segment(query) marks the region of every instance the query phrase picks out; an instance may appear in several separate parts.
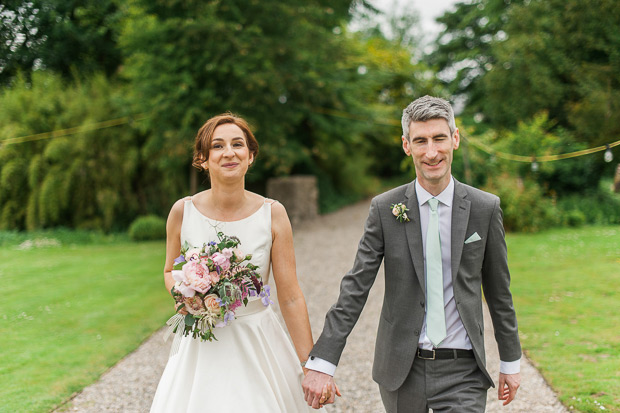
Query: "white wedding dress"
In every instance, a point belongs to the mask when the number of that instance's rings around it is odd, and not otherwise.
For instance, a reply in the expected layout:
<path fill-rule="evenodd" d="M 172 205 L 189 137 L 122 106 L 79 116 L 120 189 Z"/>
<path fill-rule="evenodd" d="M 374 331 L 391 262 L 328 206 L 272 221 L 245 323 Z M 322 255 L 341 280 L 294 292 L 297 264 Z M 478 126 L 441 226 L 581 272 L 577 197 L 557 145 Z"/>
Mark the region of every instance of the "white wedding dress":
<path fill-rule="evenodd" d="M 204 342 L 190 337 L 182 337 L 178 352 L 170 357 L 159 384 L 151 408 L 151 413 L 201 412 L 238 412 L 249 413 L 280 412 L 284 413 L 313 411 L 305 402 L 301 385 L 303 373 L 292 344 L 272 308 L 264 306 L 260 300 L 254 300 L 236 310 L 236 318 L 227 327 L 214 329 L 217 340 Z M 271 204 L 267 200 L 260 209 L 247 218 L 231 222 L 221 222 L 207 218 L 198 211 L 189 197 L 185 201 L 181 237 L 181 245 L 186 241 L 192 246 L 200 247 L 205 243 L 218 240 L 217 231 L 241 240 L 239 247 L 245 254 L 252 254 L 252 263 L 258 265 L 264 284 L 268 282 L 272 241 L 271 222 Z"/>

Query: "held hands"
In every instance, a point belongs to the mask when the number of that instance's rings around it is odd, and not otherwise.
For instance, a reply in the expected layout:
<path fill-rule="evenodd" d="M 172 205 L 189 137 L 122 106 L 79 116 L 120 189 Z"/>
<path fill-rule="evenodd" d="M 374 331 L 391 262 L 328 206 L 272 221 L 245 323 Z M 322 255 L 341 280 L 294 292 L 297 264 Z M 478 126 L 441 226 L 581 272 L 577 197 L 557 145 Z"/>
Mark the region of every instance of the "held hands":
<path fill-rule="evenodd" d="M 504 400 L 503 405 L 507 405 L 515 398 L 518 387 L 519 388 L 521 379 L 520 377 L 520 373 L 512 374 L 506 374 L 500 373 L 499 377 L 498 394 L 498 400 Z"/>
<path fill-rule="evenodd" d="M 305 399 L 309 406 L 318 409 L 322 407 L 326 404 L 333 404 L 336 396 L 342 396 L 332 377 L 330 375 L 313 370 L 307 370 L 302 386 L 304 391 Z"/>

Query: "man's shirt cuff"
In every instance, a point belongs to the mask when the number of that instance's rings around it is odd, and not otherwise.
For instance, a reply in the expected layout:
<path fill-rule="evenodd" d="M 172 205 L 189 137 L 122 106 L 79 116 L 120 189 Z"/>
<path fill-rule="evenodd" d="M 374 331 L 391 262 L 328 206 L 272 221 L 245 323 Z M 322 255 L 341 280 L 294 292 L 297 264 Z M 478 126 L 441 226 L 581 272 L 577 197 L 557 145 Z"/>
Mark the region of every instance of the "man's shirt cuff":
<path fill-rule="evenodd" d="M 500 373 L 507 374 L 515 374 L 520 373 L 520 359 L 515 361 L 510 362 L 500 361 Z"/>
<path fill-rule="evenodd" d="M 305 367 L 308 369 L 317 371 L 332 376 L 334 376 L 337 366 L 328 361 L 322 359 L 318 357 L 312 356 L 307 360 Z"/>

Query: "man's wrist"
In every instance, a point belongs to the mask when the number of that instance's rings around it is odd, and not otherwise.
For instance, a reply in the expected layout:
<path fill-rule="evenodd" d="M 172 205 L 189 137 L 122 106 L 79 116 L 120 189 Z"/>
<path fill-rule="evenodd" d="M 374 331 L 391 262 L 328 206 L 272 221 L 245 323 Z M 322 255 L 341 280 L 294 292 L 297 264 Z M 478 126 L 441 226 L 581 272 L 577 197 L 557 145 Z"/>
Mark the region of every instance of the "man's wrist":
<path fill-rule="evenodd" d="M 520 359 L 517 359 L 519 360 L 509 362 L 501 361 L 500 359 L 500 373 L 505 374 L 515 374 L 520 373 Z"/>
<path fill-rule="evenodd" d="M 306 361 L 305 368 L 316 371 L 333 376 L 334 376 L 336 369 L 336 365 L 328 361 L 314 356 L 312 356 Z"/>

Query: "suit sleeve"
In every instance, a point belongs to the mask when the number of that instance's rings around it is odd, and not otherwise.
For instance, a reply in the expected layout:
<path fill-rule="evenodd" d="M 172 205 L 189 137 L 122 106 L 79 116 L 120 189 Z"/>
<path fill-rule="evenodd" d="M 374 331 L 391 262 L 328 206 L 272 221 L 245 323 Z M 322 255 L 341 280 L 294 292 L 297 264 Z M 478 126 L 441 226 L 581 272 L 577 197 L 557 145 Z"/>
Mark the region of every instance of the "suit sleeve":
<path fill-rule="evenodd" d="M 519 360 L 521 356 L 521 348 L 519 339 L 516 315 L 510 290 L 510 275 L 507 260 L 507 251 L 503 221 L 503 215 L 499 203 L 499 198 L 497 198 L 493 210 L 490 223 L 482 271 L 482 284 L 484 293 L 490 312 L 495 332 L 495 338 L 497 342 L 501 360 L 509 362 Z"/>
<path fill-rule="evenodd" d="M 340 287 L 340 294 L 336 302 L 327 313 L 323 331 L 310 354 L 311 357 L 318 357 L 337 365 L 349 335 L 356 323 L 366 302 L 370 290 L 376 278 L 377 273 L 382 261 L 384 252 L 384 242 L 381 221 L 376 198 L 371 203 L 369 215 L 365 224 L 364 232 L 359 244 L 353 267 L 342 279 Z"/>

